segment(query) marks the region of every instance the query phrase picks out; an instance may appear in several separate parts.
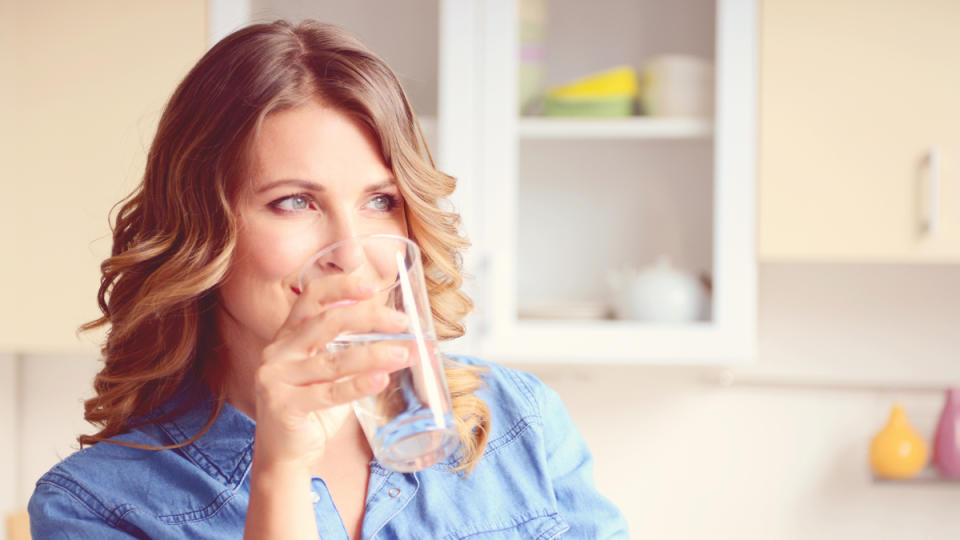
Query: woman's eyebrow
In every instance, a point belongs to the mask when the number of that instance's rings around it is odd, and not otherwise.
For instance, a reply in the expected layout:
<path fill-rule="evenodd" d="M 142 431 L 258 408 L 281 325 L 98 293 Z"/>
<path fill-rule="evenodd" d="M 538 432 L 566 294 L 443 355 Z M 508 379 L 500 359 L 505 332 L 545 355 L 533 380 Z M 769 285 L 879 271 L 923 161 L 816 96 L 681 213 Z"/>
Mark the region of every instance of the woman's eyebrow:
<path fill-rule="evenodd" d="M 296 187 L 302 190 L 323 192 L 327 189 L 322 185 L 318 183 L 305 180 L 295 179 L 281 179 L 269 183 L 261 187 L 256 190 L 257 193 L 262 193 L 278 187 L 285 186 Z"/>
<path fill-rule="evenodd" d="M 293 187 L 307 191 L 311 191 L 322 192 L 326 191 L 326 187 L 319 183 L 311 181 L 298 179 L 282 179 L 270 182 L 258 188 L 255 193 L 261 193 L 266 192 L 275 188 L 284 186 Z M 387 179 L 387 180 L 370 185 L 364 188 L 364 192 L 372 192 L 396 187 L 396 180 L 392 178 Z"/>
<path fill-rule="evenodd" d="M 395 179 L 391 178 L 387 180 L 376 184 L 368 186 L 364 189 L 364 192 L 371 192 L 383 190 L 389 188 L 395 188 L 397 184 Z"/>

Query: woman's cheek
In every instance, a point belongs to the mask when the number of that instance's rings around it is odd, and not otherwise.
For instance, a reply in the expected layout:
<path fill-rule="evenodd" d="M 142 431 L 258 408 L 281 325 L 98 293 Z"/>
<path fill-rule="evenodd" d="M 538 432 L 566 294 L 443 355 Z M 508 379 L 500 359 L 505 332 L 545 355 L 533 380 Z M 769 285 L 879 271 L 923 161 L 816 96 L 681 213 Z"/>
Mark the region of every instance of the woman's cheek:
<path fill-rule="evenodd" d="M 264 275 L 279 280 L 297 279 L 302 268 L 314 252 L 313 243 L 306 240 L 300 241 L 296 238 L 286 237 L 279 237 L 271 240 L 269 244 L 263 247 L 266 256 L 259 257 Z"/>
<path fill-rule="evenodd" d="M 315 220 L 277 220 L 271 216 L 251 221 L 247 233 L 249 253 L 253 254 L 267 274 L 277 277 L 285 277 L 291 274 L 297 274 L 302 266 L 314 252 L 318 250 L 320 241 Z"/>

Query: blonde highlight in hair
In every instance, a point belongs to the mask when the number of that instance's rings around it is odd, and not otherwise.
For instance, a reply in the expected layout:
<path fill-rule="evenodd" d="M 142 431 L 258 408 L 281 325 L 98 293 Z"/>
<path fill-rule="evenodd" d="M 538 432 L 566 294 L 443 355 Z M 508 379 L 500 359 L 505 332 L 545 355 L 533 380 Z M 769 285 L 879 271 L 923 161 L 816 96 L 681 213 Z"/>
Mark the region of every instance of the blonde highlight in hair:
<path fill-rule="evenodd" d="M 456 180 L 436 169 L 413 111 L 396 76 L 385 63 L 354 36 L 337 27 L 308 20 L 295 26 L 280 20 L 271 24 L 253 25 L 233 33 L 208 51 L 177 88 L 163 115 L 149 153 L 143 181 L 118 210 L 113 229 L 114 244 L 111 256 L 103 263 L 99 303 L 104 316 L 83 326 L 85 330 L 109 324 L 103 367 L 95 379 L 96 396 L 85 403 L 85 419 L 102 427 L 98 433 L 79 437 L 80 444 L 98 443 L 140 424 L 161 405 L 201 380 L 207 382 L 218 401 L 208 425 L 182 447 L 204 434 L 223 405 L 222 366 L 217 365 L 212 351 L 215 332 L 213 315 L 217 288 L 228 272 L 237 241 L 238 227 L 233 207 L 245 188 L 248 149 L 267 115 L 316 99 L 345 113 L 370 130 L 388 167 L 394 172 L 404 202 L 409 236 L 421 249 L 429 294 L 439 340 L 463 336 L 463 321 L 473 302 L 462 292 L 461 253 L 470 243 L 458 233 L 459 215 L 441 209 L 442 202 L 454 191 Z M 484 452 L 489 428 L 489 408 L 474 392 L 482 386 L 481 369 L 449 361 L 445 369 L 461 440 L 459 469 L 470 472 Z"/>

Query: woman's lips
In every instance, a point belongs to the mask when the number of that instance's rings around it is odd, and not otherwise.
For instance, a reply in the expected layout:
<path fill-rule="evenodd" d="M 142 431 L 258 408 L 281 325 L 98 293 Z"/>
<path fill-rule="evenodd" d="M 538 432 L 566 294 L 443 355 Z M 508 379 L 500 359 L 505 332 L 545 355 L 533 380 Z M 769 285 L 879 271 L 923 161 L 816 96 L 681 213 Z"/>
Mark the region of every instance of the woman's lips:
<path fill-rule="evenodd" d="M 327 308 L 347 306 L 355 304 L 360 301 L 356 299 L 346 298 L 329 303 L 323 306 Z M 291 286 L 290 288 L 293 293 L 299 296 L 303 293 L 299 288 L 295 286 Z"/>

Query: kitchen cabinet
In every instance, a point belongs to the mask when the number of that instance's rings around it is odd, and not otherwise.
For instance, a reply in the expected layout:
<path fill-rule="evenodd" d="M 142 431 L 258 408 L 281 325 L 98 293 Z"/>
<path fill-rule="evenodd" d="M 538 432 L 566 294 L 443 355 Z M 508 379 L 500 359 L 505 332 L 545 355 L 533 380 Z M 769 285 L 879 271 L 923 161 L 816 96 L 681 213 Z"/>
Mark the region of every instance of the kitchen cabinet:
<path fill-rule="evenodd" d="M 462 349 L 502 362 L 679 363 L 743 362 L 752 359 L 755 333 L 755 205 L 756 5 L 750 0 L 668 2 L 651 0 L 580 2 L 559 0 L 547 2 L 547 82 L 551 84 L 624 62 L 640 69 L 654 55 L 675 52 L 706 54 L 715 64 L 714 115 L 710 118 L 655 118 L 640 116 L 607 120 L 560 119 L 518 116 L 518 6 L 516 0 L 461 1 L 445 0 L 440 3 L 437 137 L 439 166 L 460 179 L 454 203 L 475 246 L 465 259 L 467 272 L 477 277 L 469 290 L 478 304 Z M 610 299 L 604 281 L 607 272 L 621 265 L 644 266 L 663 253 L 700 274 L 712 287 L 709 312 L 699 321 L 671 324 L 609 319 L 586 313 Z"/>
<path fill-rule="evenodd" d="M 759 257 L 764 260 L 884 261 L 889 262 L 960 262 L 960 89 L 960 3 L 951 0 L 823 1 L 763 0 L 760 21 L 760 70 Z"/>

